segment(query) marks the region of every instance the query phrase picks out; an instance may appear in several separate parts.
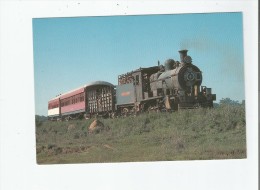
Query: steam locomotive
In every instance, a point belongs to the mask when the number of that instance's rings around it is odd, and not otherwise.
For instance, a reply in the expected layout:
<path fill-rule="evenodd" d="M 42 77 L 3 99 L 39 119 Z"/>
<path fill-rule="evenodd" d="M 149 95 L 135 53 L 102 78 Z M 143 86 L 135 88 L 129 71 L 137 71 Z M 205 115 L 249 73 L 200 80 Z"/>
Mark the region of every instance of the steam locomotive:
<path fill-rule="evenodd" d="M 213 107 L 213 101 L 216 100 L 216 94 L 212 94 L 211 89 L 201 85 L 202 83 L 202 73 L 199 68 L 192 63 L 192 58 L 187 54 L 188 50 L 180 50 L 180 61 L 169 59 L 162 65 L 158 62 L 157 66 L 146 68 L 141 68 L 118 76 L 118 85 L 115 86 L 110 83 L 103 81 L 97 81 L 84 86 L 80 88 L 58 96 L 48 102 L 48 116 L 50 120 L 63 119 L 69 119 L 81 117 L 89 118 L 95 115 L 99 115 L 113 117 L 120 115 L 125 115 L 123 116 L 149 111 L 176 111 L 182 109 L 192 109 L 200 107 Z"/>

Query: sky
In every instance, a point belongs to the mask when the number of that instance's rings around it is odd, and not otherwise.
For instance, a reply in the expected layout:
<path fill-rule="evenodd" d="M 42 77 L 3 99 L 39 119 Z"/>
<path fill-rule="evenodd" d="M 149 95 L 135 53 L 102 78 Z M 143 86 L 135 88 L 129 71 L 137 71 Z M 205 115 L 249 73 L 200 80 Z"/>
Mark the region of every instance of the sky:
<path fill-rule="evenodd" d="M 83 17 L 53 18 L 36 18 L 32 19 L 33 29 L 34 79 L 35 89 L 35 111 L 37 115 L 47 115 L 48 101 L 57 95 L 71 90 L 93 81 L 101 80 L 109 82 L 116 85 L 118 75 L 123 74 L 142 67 L 149 67 L 157 65 L 158 59 L 162 65 L 168 59 L 180 60 L 178 51 L 182 49 L 187 49 L 189 54 L 192 58 L 194 64 L 200 68 L 203 73 L 203 78 L 202 85 L 212 88 L 212 93 L 216 93 L 218 103 L 223 98 L 229 97 L 233 100 L 241 101 L 245 99 L 243 43 L 243 32 L 242 13 L 236 13 L 179 14 L 165 15 L 119 16 Z"/>

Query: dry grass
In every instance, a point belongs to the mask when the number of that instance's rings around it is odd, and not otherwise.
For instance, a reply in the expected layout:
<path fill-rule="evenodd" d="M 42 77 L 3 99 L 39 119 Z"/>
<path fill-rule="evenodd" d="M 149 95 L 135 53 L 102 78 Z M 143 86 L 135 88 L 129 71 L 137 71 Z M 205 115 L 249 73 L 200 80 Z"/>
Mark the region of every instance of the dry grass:
<path fill-rule="evenodd" d="M 66 163 L 82 163 L 123 162 L 148 161 L 190 160 L 246 158 L 246 133 L 245 110 L 243 106 L 232 106 L 226 105 L 213 109 L 182 110 L 184 111 L 169 113 L 147 113 L 134 117 L 110 119 L 104 119 L 100 120 L 110 129 L 96 134 L 89 134 L 87 129 L 93 120 L 81 120 L 66 122 L 49 122 L 47 121 L 36 127 L 37 160 L 39 164 Z"/>

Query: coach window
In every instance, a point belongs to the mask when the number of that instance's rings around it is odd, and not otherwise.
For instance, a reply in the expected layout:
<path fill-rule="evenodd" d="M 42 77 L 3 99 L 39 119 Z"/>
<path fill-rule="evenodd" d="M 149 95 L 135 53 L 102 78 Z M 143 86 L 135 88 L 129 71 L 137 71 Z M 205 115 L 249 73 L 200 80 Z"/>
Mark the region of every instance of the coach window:
<path fill-rule="evenodd" d="M 84 101 L 84 93 L 81 93 L 80 96 L 80 102 Z"/>
<path fill-rule="evenodd" d="M 77 97 L 77 102 L 80 102 L 80 94 L 78 94 Z"/>

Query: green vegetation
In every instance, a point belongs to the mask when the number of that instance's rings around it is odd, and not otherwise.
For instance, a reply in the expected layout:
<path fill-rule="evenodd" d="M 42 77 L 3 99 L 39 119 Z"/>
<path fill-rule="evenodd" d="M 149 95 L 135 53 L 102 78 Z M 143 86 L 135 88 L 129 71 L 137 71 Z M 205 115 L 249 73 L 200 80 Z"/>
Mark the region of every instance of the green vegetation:
<path fill-rule="evenodd" d="M 211 109 L 206 109 L 186 110 L 170 113 L 145 113 L 135 117 L 120 118 L 112 119 L 100 119 L 107 129 L 95 134 L 88 133 L 88 127 L 94 119 L 86 120 L 80 120 L 65 122 L 58 122 L 42 121 L 36 127 L 37 162 L 40 164 L 65 163 L 91 163 L 114 162 L 153 161 L 188 160 L 223 159 L 246 158 L 246 132 L 245 109 L 243 105 L 238 105 L 220 104 L 217 108 Z"/>
<path fill-rule="evenodd" d="M 43 122 L 48 120 L 47 117 L 43 116 L 35 115 L 35 120 L 36 126 L 40 126 Z"/>

